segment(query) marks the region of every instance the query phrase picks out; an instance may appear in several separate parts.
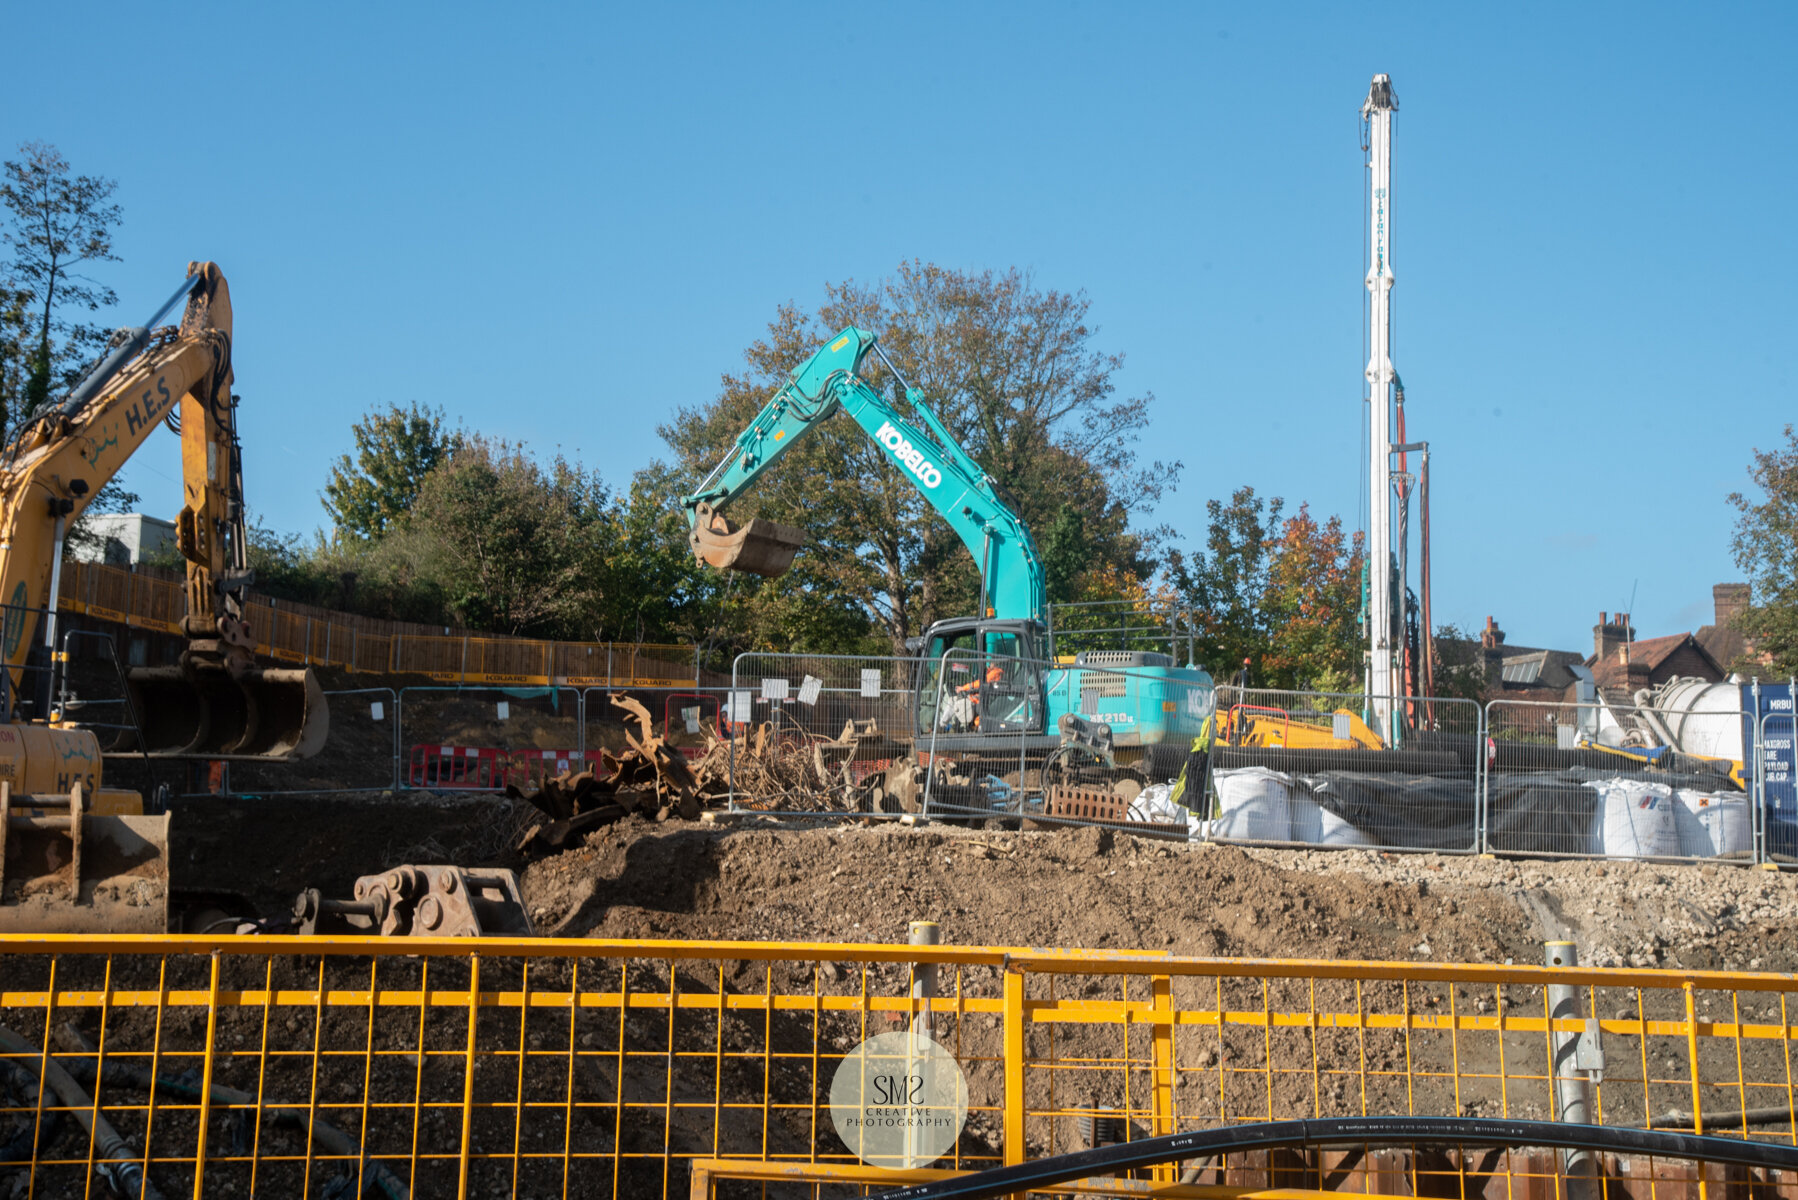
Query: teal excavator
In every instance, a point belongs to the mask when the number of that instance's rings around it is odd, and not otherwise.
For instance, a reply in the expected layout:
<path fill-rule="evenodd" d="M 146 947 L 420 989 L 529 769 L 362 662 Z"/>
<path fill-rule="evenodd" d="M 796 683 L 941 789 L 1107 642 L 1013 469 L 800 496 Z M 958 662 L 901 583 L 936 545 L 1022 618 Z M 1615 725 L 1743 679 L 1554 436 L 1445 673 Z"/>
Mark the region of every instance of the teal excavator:
<path fill-rule="evenodd" d="M 867 331 L 849 326 L 823 346 L 768 401 L 694 493 L 681 500 L 691 519 L 690 543 L 700 562 L 773 578 L 789 569 L 806 536 L 797 528 L 759 517 L 738 526 L 723 511 L 802 438 L 841 409 L 881 447 L 967 547 L 981 569 L 978 615 L 935 622 L 918 640 L 917 734 L 930 735 L 939 752 L 979 758 L 982 751 L 1015 756 L 1021 739 L 1027 749 L 1047 752 L 1060 742 L 1060 719 L 1065 713 L 1110 726 L 1114 746 L 1176 761 L 1196 734 L 1211 706 L 1212 678 L 1196 665 L 1176 666 L 1170 655 L 1139 651 L 1094 651 L 1076 655 L 1071 663 L 1050 663 L 1049 612 L 1041 559 L 1025 524 L 1000 495 L 992 479 L 961 446 Z M 871 353 L 906 387 L 906 403 L 923 426 L 915 425 L 859 373 Z M 957 714 L 950 699 L 975 687 L 979 697 Z M 946 668 L 966 676 L 939 685 L 938 672 Z"/>

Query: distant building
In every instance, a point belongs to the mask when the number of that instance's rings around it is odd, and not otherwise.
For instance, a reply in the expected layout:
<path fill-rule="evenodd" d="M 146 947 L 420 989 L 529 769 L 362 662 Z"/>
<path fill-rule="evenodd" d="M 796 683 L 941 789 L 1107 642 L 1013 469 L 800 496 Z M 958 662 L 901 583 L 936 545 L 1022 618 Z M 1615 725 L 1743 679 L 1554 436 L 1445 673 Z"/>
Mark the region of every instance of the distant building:
<path fill-rule="evenodd" d="M 1637 640 L 1628 613 L 1600 613 L 1600 621 L 1594 628 L 1594 653 L 1584 661 L 1599 688 L 1626 700 L 1640 689 L 1655 687 L 1676 677 L 1701 679 L 1712 682 L 1724 680 L 1728 671 L 1690 632 Z"/>
<path fill-rule="evenodd" d="M 1490 615 L 1481 631 L 1478 653 L 1483 664 L 1488 699 L 1558 701 L 1563 693 L 1576 682 L 1578 669 L 1585 657 L 1579 652 L 1507 644 L 1504 632 Z"/>
<path fill-rule="evenodd" d="M 175 525 L 171 522 L 140 513 L 98 514 L 86 517 L 87 526 L 98 540 L 71 548 L 71 556 L 80 561 L 96 561 L 115 566 L 136 565 L 175 542 Z"/>
<path fill-rule="evenodd" d="M 1744 635 L 1734 624 L 1734 620 L 1752 605 L 1751 586 L 1747 583 L 1721 583 L 1713 586 L 1714 622 L 1699 629 L 1694 636 L 1710 655 L 1727 670 L 1742 660 L 1752 660 L 1755 656 Z"/>

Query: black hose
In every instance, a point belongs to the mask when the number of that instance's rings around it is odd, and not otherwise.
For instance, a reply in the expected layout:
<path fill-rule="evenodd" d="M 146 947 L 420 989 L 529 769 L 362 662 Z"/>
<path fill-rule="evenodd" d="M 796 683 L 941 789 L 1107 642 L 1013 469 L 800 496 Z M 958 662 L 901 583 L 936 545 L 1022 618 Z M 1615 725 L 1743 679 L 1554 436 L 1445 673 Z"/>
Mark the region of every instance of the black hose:
<path fill-rule="evenodd" d="M 1522 1146 L 1640 1154 L 1781 1170 L 1798 1169 L 1798 1147 L 1739 1139 L 1634 1128 L 1495 1118 L 1383 1116 L 1261 1122 L 1185 1132 L 1045 1158 L 959 1177 L 879 1193 L 881 1200 L 978 1200 L 1202 1156 L 1291 1145 L 1446 1144 L 1517 1147 Z"/>

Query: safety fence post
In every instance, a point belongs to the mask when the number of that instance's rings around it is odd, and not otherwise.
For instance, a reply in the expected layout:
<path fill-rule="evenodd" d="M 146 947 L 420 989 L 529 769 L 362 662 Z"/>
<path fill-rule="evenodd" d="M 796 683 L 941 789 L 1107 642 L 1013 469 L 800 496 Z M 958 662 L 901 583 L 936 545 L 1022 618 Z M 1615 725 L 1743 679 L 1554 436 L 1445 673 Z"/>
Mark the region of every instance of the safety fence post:
<path fill-rule="evenodd" d="M 1002 1163 L 1007 1166 L 1023 1162 L 1026 1156 L 1025 1135 L 1025 1009 L 1026 975 L 1008 961 L 1003 967 L 1003 1069 L 1004 1095 L 1002 1119 Z"/>
<path fill-rule="evenodd" d="M 1151 1059 L 1151 1120 L 1153 1137 L 1177 1133 L 1177 1107 L 1175 1053 L 1175 1015 L 1172 994 L 1172 976 L 1156 975 L 1151 977 L 1151 1008 L 1153 1017 Z M 1178 1183 L 1179 1169 L 1171 1163 L 1154 1168 L 1155 1179 L 1167 1183 Z"/>
<path fill-rule="evenodd" d="M 1580 1064 L 1585 1032 L 1569 1032 L 1557 1027 L 1561 1022 L 1582 1019 L 1578 988 L 1564 983 L 1549 983 L 1544 991 L 1550 1032 L 1550 1067 L 1558 1121 L 1579 1125 L 1592 1124 L 1590 1079 Z M 1563 1168 L 1569 1184 L 1569 1200 L 1587 1200 L 1594 1193 L 1596 1164 L 1590 1152 L 1581 1148 L 1564 1151 Z M 1578 966 L 1577 944 L 1567 941 L 1552 941 L 1545 944 L 1545 964 L 1552 968 L 1573 968 Z"/>

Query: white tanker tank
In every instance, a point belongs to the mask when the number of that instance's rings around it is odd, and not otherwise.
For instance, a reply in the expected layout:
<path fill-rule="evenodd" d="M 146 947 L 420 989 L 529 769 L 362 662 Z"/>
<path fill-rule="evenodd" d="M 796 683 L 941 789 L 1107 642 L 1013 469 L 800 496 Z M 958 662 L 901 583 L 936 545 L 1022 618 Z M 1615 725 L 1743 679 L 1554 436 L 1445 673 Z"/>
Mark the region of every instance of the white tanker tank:
<path fill-rule="evenodd" d="M 1634 698 L 1643 711 L 1638 716 L 1657 727 L 1658 740 L 1692 756 L 1744 761 L 1744 713 L 1753 710 L 1754 698 L 1748 685 L 1731 682 L 1709 682 L 1694 678 L 1675 678 L 1655 689 L 1639 691 Z"/>

